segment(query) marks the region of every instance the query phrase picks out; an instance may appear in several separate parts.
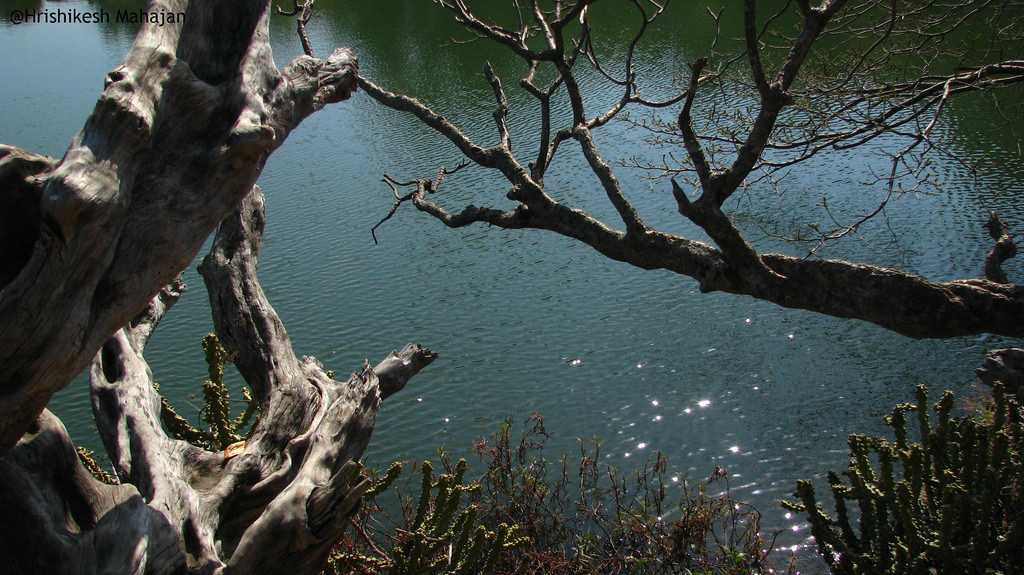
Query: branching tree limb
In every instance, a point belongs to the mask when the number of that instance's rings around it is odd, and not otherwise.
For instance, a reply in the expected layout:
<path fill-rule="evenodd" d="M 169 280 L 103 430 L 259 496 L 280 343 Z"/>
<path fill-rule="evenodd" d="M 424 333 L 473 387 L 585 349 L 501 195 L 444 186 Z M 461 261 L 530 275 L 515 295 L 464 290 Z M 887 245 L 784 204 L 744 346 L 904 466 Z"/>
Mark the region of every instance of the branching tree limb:
<path fill-rule="evenodd" d="M 268 43 L 267 2 L 230 3 L 218 1 L 154 0 L 150 11 L 188 12 L 184 23 L 144 24 L 123 64 L 107 75 L 105 89 L 89 119 L 60 162 L 6 147 L 0 150 L 0 175 L 5 205 L 25 197 L 39 198 L 37 212 L 27 209 L 18 214 L 27 224 L 5 233 L 18 235 L 4 240 L 23 248 L 2 254 L 0 296 L 0 451 L 12 447 L 44 408 L 52 394 L 81 372 L 108 338 L 130 320 L 191 261 L 208 235 L 251 189 L 268 156 L 304 118 L 327 104 L 347 98 L 355 88 L 356 58 L 343 48 L 324 60 L 301 56 L 280 72 L 273 63 Z M 232 34 L 224 34 L 225 21 L 238 26 Z"/>
<path fill-rule="evenodd" d="M 984 270 L 986 278 L 994 282 L 1006 284 L 1010 283 L 1002 267 L 1004 261 L 1016 256 L 1016 246 L 1010 233 L 1007 224 L 1002 221 L 995 212 L 992 212 L 988 221 L 985 225 L 995 243 L 994 247 L 986 257 Z"/>
<path fill-rule="evenodd" d="M 314 358 L 299 358 L 255 274 L 265 219 L 263 193 L 254 184 L 267 158 L 304 118 L 327 105 L 348 98 L 356 86 L 357 61 L 350 50 L 338 49 L 326 59 L 315 59 L 304 30 L 313 2 L 294 4 L 306 53 L 279 72 L 272 59 L 268 42 L 269 2 L 153 0 L 147 10 L 188 13 L 184 21 L 143 25 L 124 63 L 110 74 L 95 110 L 60 161 L 0 146 L 0 387 L 0 503 L 5 510 L 0 547 L 6 573 L 188 574 L 318 574 L 369 486 L 358 461 L 368 443 L 382 399 L 398 391 L 436 357 L 430 350 L 411 344 L 344 380 L 334 380 Z M 254 393 L 259 413 L 245 441 L 214 452 L 167 435 L 161 419 L 165 410 L 143 353 L 151 334 L 185 288 L 177 277 L 216 228 L 214 246 L 201 267 L 219 339 Z M 44 409 L 51 396 L 89 364 L 91 401 L 97 426 L 119 484 L 101 483 L 85 469 L 59 418 Z"/>
<path fill-rule="evenodd" d="M 58 418 L 45 411 L 32 430 L 0 461 L 1 497 L 15 512 L 5 524 L 4 552 L 17 572 L 77 573 L 84 566 L 99 573 L 318 573 L 369 485 L 357 462 L 366 446 L 382 399 L 402 389 L 409 379 L 434 360 L 434 353 L 414 344 L 388 356 L 374 368 L 366 366 L 346 380 L 334 381 L 313 358 L 298 359 L 280 320 L 263 293 L 255 274 L 264 221 L 263 195 L 255 186 L 237 211 L 223 222 L 202 270 L 214 309 L 215 326 L 260 403 L 260 415 L 242 446 L 226 451 L 209 451 L 166 435 L 160 419 L 161 403 L 143 353 L 148 338 L 164 314 L 182 294 L 180 283 L 164 289 L 143 313 L 104 344 L 89 372 L 93 409 L 100 434 L 121 485 L 109 486 L 98 482 L 82 466 Z"/>
<path fill-rule="evenodd" d="M 697 279 L 702 291 L 721 291 L 752 296 L 787 307 L 864 320 L 914 338 L 944 338 L 984 332 L 1017 337 L 1024 335 L 1024 291 L 997 275 L 937 283 L 906 272 L 855 263 L 759 253 L 725 212 L 726 201 L 759 171 L 794 165 L 825 149 L 862 144 L 880 133 L 895 132 L 931 108 L 931 121 L 920 125 L 909 146 L 894 158 L 887 199 L 892 197 L 897 170 L 924 142 L 927 152 L 936 149 L 930 136 L 946 100 L 957 94 L 1024 80 L 1013 61 L 956 71 L 944 76 L 925 74 L 911 81 L 881 84 L 864 81 L 904 47 L 886 43 L 922 37 L 959 21 L 949 15 L 969 16 L 958 6 L 933 9 L 946 15 L 919 20 L 917 28 L 907 28 L 902 17 L 928 11 L 915 5 L 898 14 L 893 2 L 829 0 L 819 4 L 796 2 L 801 24 L 774 73 L 767 68 L 761 39 L 779 12 L 760 25 L 753 0 L 744 3 L 744 47 L 757 105 L 749 124 L 730 127 L 725 136 L 697 132 L 692 117 L 704 83 L 725 81 L 725 71 L 737 58 L 733 57 L 704 72 L 712 63 L 706 56 L 692 64 L 689 86 L 677 98 L 655 103 L 640 97 L 632 61 L 644 29 L 665 6 L 656 3 L 654 16 L 647 16 L 626 52 L 625 78 L 611 77 L 594 52 L 587 9 L 593 0 L 580 0 L 565 8 L 558 3 L 550 12 L 531 2 L 534 24 L 512 29 L 476 16 L 464 2 L 439 2 L 470 30 L 509 48 L 528 65 L 520 86 L 539 101 L 541 123 L 536 160 L 524 167 L 508 147 L 481 148 L 443 114 L 408 96 L 391 93 L 361 75 L 357 85 L 381 105 L 411 114 L 452 142 L 475 167 L 498 170 L 511 185 L 506 197 L 517 204 L 510 210 L 470 205 L 454 213 L 430 199 L 429 179 L 407 182 L 414 190 L 400 197 L 393 178 L 387 179 L 397 200 L 391 212 L 406 201 L 452 228 L 481 222 L 504 228 L 544 229 L 578 240 L 610 258 L 646 269 L 665 269 Z M 674 179 L 670 188 L 680 214 L 706 231 L 715 246 L 651 229 L 629 200 L 611 166 L 602 157 L 592 133 L 629 105 L 659 108 L 682 104 L 675 124 L 654 128 L 670 143 L 682 144 L 691 167 L 663 168 L 667 176 L 693 170 L 697 176 L 695 195 Z M 575 140 L 625 229 L 621 231 L 580 210 L 555 201 L 545 187 L 544 176 L 561 144 Z M 855 55 L 858 62 L 838 82 L 797 84 L 819 37 L 836 29 L 860 36 L 877 33 L 884 38 Z M 607 112 L 590 117 L 573 68 L 581 52 L 599 76 L 625 89 L 625 96 Z M 572 124 L 558 129 L 551 125 L 550 103 L 563 85 L 573 114 Z M 854 224 L 823 234 L 819 244 L 849 235 L 885 208 L 886 203 Z M 720 165 L 707 153 L 706 144 L 733 146 L 730 162 Z M 803 121 L 792 105 L 799 99 L 820 103 Z M 552 68 L 556 77 L 546 89 L 535 84 L 539 68 Z M 1000 231 L 998 253 L 1007 254 L 1013 237 Z M 766 154 L 789 149 L 796 155 L 782 162 Z M 879 23 L 864 27 L 859 17 L 878 14 Z M 864 116 L 882 96 L 890 105 Z M 570 42 L 565 38 L 574 31 L 579 35 Z M 716 27 L 721 15 L 712 14 Z M 499 135 L 507 129 L 499 122 Z"/>

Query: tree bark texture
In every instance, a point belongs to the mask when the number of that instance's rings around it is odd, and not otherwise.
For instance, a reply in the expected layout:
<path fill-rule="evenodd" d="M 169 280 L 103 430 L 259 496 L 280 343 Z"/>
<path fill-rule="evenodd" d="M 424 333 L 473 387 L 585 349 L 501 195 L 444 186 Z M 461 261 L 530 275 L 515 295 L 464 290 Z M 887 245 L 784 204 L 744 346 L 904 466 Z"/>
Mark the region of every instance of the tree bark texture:
<path fill-rule="evenodd" d="M 340 48 L 325 60 L 303 55 L 279 71 L 272 60 L 268 29 L 268 0 L 151 0 L 148 11 L 185 12 L 185 21 L 143 25 L 122 65 L 107 75 L 104 89 L 90 117 L 60 160 L 0 145 L 0 431 L 0 553 L 3 573 L 180 574 L 318 573 L 369 485 L 357 462 L 369 440 L 382 399 L 400 389 L 435 357 L 429 350 L 412 344 L 338 382 L 315 360 L 296 355 L 282 323 L 259 286 L 256 269 L 265 218 L 263 195 L 255 183 L 267 158 L 305 117 L 326 105 L 348 98 L 356 88 L 357 60 L 351 51 Z M 160 422 L 161 402 L 143 352 L 152 331 L 183 291 L 179 276 L 214 229 L 219 231 L 201 269 L 211 302 L 217 335 L 255 394 L 259 414 L 245 442 L 223 452 L 209 451 L 169 436 Z M 86 470 L 59 418 L 45 408 L 52 395 L 88 367 L 95 422 L 120 484 L 101 483 Z"/>
<path fill-rule="evenodd" d="M 766 69 L 760 55 L 761 45 L 755 0 L 744 1 L 746 55 L 759 102 L 748 124 L 735 135 L 735 158 L 715 166 L 704 149 L 703 137 L 719 140 L 721 132 L 695 133 L 692 107 L 702 85 L 717 77 L 715 73 L 703 74 L 709 60 L 700 57 L 691 67 L 690 86 L 677 97 L 655 104 L 640 97 L 632 49 L 661 11 L 633 2 L 643 19 L 625 58 L 623 80 L 607 77 L 623 90 L 622 97 L 609 108 L 595 110 L 579 87 L 575 65 L 589 60 L 600 75 L 609 76 L 591 49 L 587 7 L 596 0 L 580 0 L 564 11 L 534 10 L 532 24 L 509 28 L 476 14 L 468 3 L 457 0 L 437 0 L 466 30 L 511 50 L 529 65 L 518 84 L 538 101 L 541 119 L 536 156 L 519 141 L 515 150 L 508 135 L 509 100 L 502 82 L 488 65 L 483 74 L 496 96 L 494 144 L 472 138 L 444 114 L 409 96 L 391 92 L 360 75 L 358 87 L 381 105 L 412 116 L 452 144 L 466 158 L 461 165 L 496 171 L 506 179 L 511 207 L 490 207 L 473 204 L 452 210 L 431 199 L 443 178 L 399 182 L 387 175 L 396 203 L 384 221 L 405 201 L 452 228 L 482 223 L 502 228 L 545 230 L 576 240 L 607 257 L 643 269 L 663 269 L 696 279 L 701 292 L 725 292 L 749 296 L 787 307 L 866 321 L 913 338 L 947 338 L 982 333 L 1024 337 L 1024 288 L 1008 281 L 1000 265 L 1016 251 L 1010 231 L 994 214 L 988 226 L 997 246 L 984 263 L 984 277 L 937 282 L 905 271 L 852 262 L 758 252 L 728 214 L 725 203 L 765 161 L 764 152 L 772 146 L 780 116 L 793 104 L 795 82 L 816 41 L 849 2 L 842 0 L 800 3 L 800 33 L 784 41 L 791 49 L 775 73 Z M 681 103 L 677 129 L 696 180 L 687 190 L 673 178 L 670 191 L 681 216 L 699 226 L 713 241 L 706 243 L 657 230 L 645 222 L 591 134 L 631 105 L 663 109 Z M 565 195 L 549 189 L 544 178 L 558 151 L 575 140 L 597 181 L 592 194 L 606 196 L 621 221 L 604 222 L 558 198 Z M 556 130 L 551 121 L 552 97 L 564 89 L 573 115 L 572 123 Z M 555 74 L 547 88 L 537 84 L 542 67 Z M 928 138 L 928 127 L 908 150 Z M 945 85 L 966 79 L 955 75 Z M 399 196 L 398 187 L 414 188 Z M 854 232 L 858 224 L 837 237 Z"/>
<path fill-rule="evenodd" d="M 302 55 L 280 72 L 274 64 L 269 43 L 267 1 L 189 0 L 153 0 L 147 10 L 185 12 L 184 23 L 144 24 L 124 62 L 106 76 L 104 90 L 89 118 L 60 161 L 0 146 L 0 238 L 5 248 L 0 254 L 0 452 L 12 447 L 36 420 L 53 394 L 83 370 L 107 339 L 137 314 L 192 261 L 205 239 L 252 188 L 267 158 L 305 117 L 329 103 L 347 98 L 355 88 L 356 57 L 344 48 L 321 60 Z"/>
<path fill-rule="evenodd" d="M 82 466 L 64 427 L 55 415 L 45 410 L 16 445 L 0 461 L 0 505 L 4 506 L 2 553 L 15 573 L 277 574 L 318 574 L 369 484 L 357 463 L 369 440 L 382 399 L 403 388 L 409 379 L 435 358 L 429 350 L 410 344 L 371 368 L 368 364 L 346 380 L 334 381 L 314 358 L 298 358 L 279 318 L 265 296 L 255 275 L 264 221 L 263 195 L 255 186 L 236 212 L 223 221 L 201 269 L 211 299 L 217 334 L 255 393 L 260 413 L 243 447 L 223 452 L 208 451 L 168 436 L 160 422 L 160 398 L 142 351 L 156 324 L 181 294 L 180 285 L 166 286 L 134 321 L 107 340 L 91 364 L 90 379 L 92 406 L 100 434 L 121 485 L 101 484 Z"/>
<path fill-rule="evenodd" d="M 1003 383 L 1006 387 L 1007 391 L 1021 397 L 1021 393 L 1024 388 L 1024 349 L 1018 348 L 995 349 L 987 353 L 982 366 L 975 371 L 979 380 L 988 385 L 994 385 L 997 381 Z"/>

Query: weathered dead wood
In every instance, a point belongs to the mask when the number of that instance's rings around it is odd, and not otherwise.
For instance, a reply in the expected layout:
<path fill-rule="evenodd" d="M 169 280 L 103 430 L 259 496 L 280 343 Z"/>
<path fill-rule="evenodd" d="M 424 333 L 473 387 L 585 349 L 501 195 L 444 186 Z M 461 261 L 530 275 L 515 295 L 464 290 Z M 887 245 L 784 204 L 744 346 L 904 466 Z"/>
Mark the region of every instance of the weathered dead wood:
<path fill-rule="evenodd" d="M 866 321 L 914 338 L 945 338 L 982 333 L 1024 337 L 1024 288 L 1008 282 L 999 265 L 1013 253 L 1012 237 L 1003 225 L 991 233 L 998 243 L 986 262 L 986 277 L 938 282 L 903 271 L 852 262 L 806 258 L 758 252 L 728 216 L 723 205 L 763 162 L 782 112 L 793 105 L 793 86 L 816 41 L 847 4 L 846 0 L 801 3 L 801 31 L 789 41 L 790 51 L 774 73 L 767 71 L 759 53 L 762 48 L 754 0 L 745 1 L 744 21 L 746 57 L 759 103 L 747 129 L 728 138 L 735 143 L 735 155 L 727 165 L 713 166 L 690 117 L 699 87 L 719 73 L 702 74 L 709 60 L 696 59 L 688 88 L 678 97 L 665 102 L 648 102 L 639 96 L 632 64 L 632 47 L 627 51 L 624 80 L 608 79 L 626 88 L 622 99 L 602 114 L 587 114 L 572 68 L 582 50 L 598 72 L 608 77 L 594 55 L 586 9 L 594 0 L 580 0 L 572 10 L 579 16 L 579 39 L 566 38 L 566 19 L 535 10 L 536 26 L 515 31 L 478 17 L 465 2 L 442 0 L 438 3 L 454 13 L 459 24 L 515 52 L 530 66 L 519 84 L 539 101 L 541 120 L 538 159 L 524 166 L 510 150 L 503 123 L 508 101 L 492 69 L 483 74 L 496 93 L 499 145 L 481 147 L 450 119 L 414 98 L 386 90 L 365 77 L 358 77 L 359 88 L 381 105 L 411 115 L 455 145 L 469 163 L 502 173 L 510 187 L 505 197 L 515 203 L 508 210 L 470 204 L 452 212 L 430 199 L 432 179 L 416 179 L 405 184 L 413 190 L 399 195 L 394 178 L 386 177 L 396 201 L 384 222 L 405 201 L 452 228 L 482 223 L 508 229 L 526 228 L 550 231 L 580 241 L 607 257 L 645 269 L 664 269 L 696 279 L 702 292 L 721 291 L 754 297 L 786 307 Z M 714 245 L 655 230 L 646 224 L 591 136 L 593 130 L 609 122 L 628 104 L 665 108 L 682 101 L 677 132 L 698 179 L 694 190 L 686 190 L 673 180 L 671 192 L 680 214 L 704 230 Z M 546 190 L 544 176 L 562 142 L 575 139 L 605 195 L 618 214 L 624 230 L 554 199 L 558 194 Z M 552 94 L 564 84 L 573 114 L 572 123 L 551 135 L 550 108 Z M 536 87 L 534 79 L 541 66 L 553 66 L 556 77 L 547 91 Z M 916 143 L 927 141 L 933 122 L 919 134 Z M 649 16 L 642 9 L 644 19 L 636 37 L 657 14 Z M 547 47 L 541 51 L 530 48 L 543 40 Z"/>
<path fill-rule="evenodd" d="M 147 10 L 188 13 L 183 23 L 144 24 L 123 64 L 108 74 L 104 90 L 91 116 L 59 162 L 8 148 L 0 149 L 0 204 L 23 203 L 20 198 L 36 195 L 38 209 L 17 212 L 26 222 L 22 230 L 5 226 L 5 244 L 21 246 L 15 255 L 4 254 L 0 280 L 0 452 L 13 446 L 44 408 L 52 394 L 81 372 L 108 338 L 131 319 L 193 259 L 206 237 L 251 189 L 268 156 L 306 116 L 325 105 L 347 98 L 355 88 L 356 58 L 349 50 L 340 49 L 324 60 L 302 55 L 280 72 L 273 63 L 268 36 L 269 1 L 153 0 Z"/>
<path fill-rule="evenodd" d="M 476 145 L 455 125 L 415 99 L 387 92 L 361 76 L 358 81 L 364 92 L 383 105 L 413 114 L 457 145 L 475 163 L 502 171 L 515 187 L 509 196 L 522 203 L 509 211 L 471 205 L 453 214 L 429 198 L 432 180 L 413 180 L 416 190 L 405 197 L 417 208 L 440 220 L 449 227 L 460 227 L 481 222 L 508 229 L 528 228 L 552 231 L 581 241 L 607 257 L 645 269 L 665 269 L 697 279 L 703 292 L 719 291 L 753 296 L 785 307 L 803 309 L 840 317 L 869 321 L 907 336 L 921 338 L 946 338 L 985 332 L 1016 337 L 1024 336 L 1024 288 L 977 278 L 938 283 L 903 271 L 843 261 L 806 259 L 777 254 L 754 254 L 718 207 L 706 201 L 700 213 L 713 213 L 713 218 L 699 220 L 726 246 L 733 240 L 732 258 L 719 249 L 697 241 L 645 228 L 631 233 L 615 230 L 588 214 L 556 202 L 520 164 L 499 147 L 484 149 Z M 776 277 L 765 281 L 753 281 L 766 276 L 759 268 L 765 267 Z M 604 187 L 619 188 L 618 182 L 607 177 Z"/>
<path fill-rule="evenodd" d="M 1005 385 L 1008 392 L 1016 394 L 1019 398 L 1024 387 L 1024 349 L 1016 348 L 1008 348 L 989 351 L 986 355 L 983 365 L 975 371 L 977 376 L 983 383 L 992 386 L 998 380 Z"/>
<path fill-rule="evenodd" d="M 266 299 L 254 273 L 263 231 L 263 196 L 257 187 L 241 207 L 222 224 L 210 253 L 200 268 L 209 294 L 218 336 L 234 358 L 240 372 L 252 387 L 260 407 L 260 416 L 242 454 L 228 462 L 229 473 L 216 489 L 220 492 L 223 521 L 220 527 L 227 548 L 250 549 L 249 553 L 266 553 L 277 560 L 293 545 L 274 533 L 314 529 L 323 541 L 336 539 L 342 525 L 321 519 L 326 509 L 340 505 L 343 510 L 350 504 L 344 497 L 352 470 L 341 468 L 347 460 L 358 458 L 367 444 L 381 398 L 403 388 L 408 380 L 436 357 L 429 351 L 413 344 L 388 357 L 372 370 L 367 366 L 343 383 L 330 379 L 320 364 L 311 358 L 297 359 L 282 323 Z M 294 562 L 320 561 L 329 546 L 316 548 L 315 552 L 294 555 Z M 242 533 L 255 518 L 263 531 Z M 297 506 L 311 497 L 309 512 Z M 290 499 L 278 494 L 288 490 Z M 356 491 L 367 487 L 358 483 Z"/>
<path fill-rule="evenodd" d="M 284 328 L 255 277 L 265 214 L 261 191 L 253 185 L 269 155 L 305 117 L 328 104 L 346 99 L 355 88 L 356 58 L 343 48 L 322 60 L 304 54 L 280 72 L 273 63 L 268 40 L 268 1 L 153 0 L 147 10 L 186 12 L 185 21 L 143 26 L 123 64 L 109 74 L 95 110 L 60 162 L 9 147 L 0 147 L 0 239 L 4 248 L 0 261 L 0 503 L 6 511 L 0 547 L 5 573 L 318 574 L 368 485 L 357 462 L 368 442 L 382 398 L 398 391 L 435 357 L 430 351 L 412 344 L 340 382 L 331 378 L 314 358 L 297 358 Z M 213 250 L 202 266 L 220 339 L 229 347 L 243 376 L 255 391 L 260 413 L 243 447 L 215 453 L 168 436 L 160 421 L 161 403 L 143 353 L 151 333 L 185 288 L 176 278 L 219 224 Z M 120 485 L 101 484 L 84 469 L 60 420 L 44 409 L 49 397 L 92 361 L 89 384 L 96 423 Z"/>
<path fill-rule="evenodd" d="M 89 375 L 93 409 L 100 434 L 122 486 L 100 484 L 82 467 L 59 419 L 45 411 L 35 426 L 0 462 L 1 499 L 17 511 L 3 526 L 13 535 L 3 542 L 19 573 L 247 573 L 318 574 L 369 484 L 358 463 L 370 437 L 382 398 L 397 392 L 436 356 L 416 344 L 392 353 L 374 368 L 366 366 L 346 380 L 334 381 L 314 358 L 297 359 L 282 323 L 258 284 L 256 269 L 265 218 L 262 192 L 255 186 L 238 209 L 221 224 L 212 249 L 202 266 L 218 333 L 257 395 L 260 413 L 243 448 L 230 454 L 208 451 L 168 436 L 160 422 L 160 399 L 143 352 L 151 333 L 182 292 L 180 281 L 166 287 L 137 318 L 107 341 L 95 358 Z"/>
<path fill-rule="evenodd" d="M 9 146 L 0 145 L 0 248 L 0 291 L 15 277 L 31 256 L 33 247 L 38 236 L 41 223 L 39 208 L 42 185 L 39 175 L 50 171 L 56 163 L 54 159 L 29 153 Z"/>
<path fill-rule="evenodd" d="M 47 410 L 37 418 L 32 427 L 6 455 L 0 458 L 0 504 L 5 518 L 0 523 L 0 551 L 3 557 L 2 571 L 13 575 L 45 573 L 50 574 L 143 574 L 147 550 L 143 540 L 152 527 L 152 514 L 132 485 L 106 485 L 93 478 L 80 462 L 65 428 L 56 416 Z"/>
<path fill-rule="evenodd" d="M 1001 220 L 995 212 L 991 212 L 989 219 L 985 225 L 995 243 L 992 249 L 986 257 L 984 267 L 985 278 L 994 282 L 1006 284 L 1010 282 L 1002 266 L 1005 260 L 1012 258 L 1016 255 L 1016 245 L 1006 223 Z"/>

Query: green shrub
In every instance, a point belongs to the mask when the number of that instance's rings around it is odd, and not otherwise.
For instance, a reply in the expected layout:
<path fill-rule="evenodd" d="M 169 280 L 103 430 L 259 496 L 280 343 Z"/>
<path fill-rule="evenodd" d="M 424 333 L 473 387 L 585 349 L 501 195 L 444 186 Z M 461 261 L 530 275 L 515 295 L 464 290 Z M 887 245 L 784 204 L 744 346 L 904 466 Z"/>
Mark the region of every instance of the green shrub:
<path fill-rule="evenodd" d="M 834 519 L 820 508 L 811 482 L 799 481 L 795 494 L 799 500 L 785 504 L 791 510 L 806 513 L 820 553 L 835 573 L 847 574 L 976 573 L 1018 573 L 1024 563 L 1024 497 L 1024 465 L 1020 454 L 1024 430 L 1020 405 L 997 383 L 990 417 L 951 417 L 954 396 L 948 391 L 934 407 L 938 421 L 933 425 L 928 411 L 926 386 L 918 386 L 916 404 L 899 404 L 885 420 L 894 432 L 895 441 L 860 435 L 849 436 L 850 460 L 845 482 L 833 472 L 828 477 L 835 505 Z M 911 413 L 916 414 L 920 443 L 908 440 L 907 417 Z M 848 508 L 848 501 L 857 503 L 853 509 Z"/>
<path fill-rule="evenodd" d="M 511 440 L 512 423 L 507 420 L 489 441 L 478 441 L 475 449 L 485 471 L 478 481 L 466 482 L 467 462 L 452 463 L 442 449 L 438 454 L 445 472 L 435 477 L 431 462 L 419 464 L 418 496 L 406 497 L 400 488 L 392 490 L 403 513 L 397 521 L 387 519 L 386 507 L 377 501 L 400 477 L 404 466 L 394 463 L 367 493 L 353 526 L 335 549 L 325 574 L 455 575 L 464 574 L 743 574 L 775 572 L 768 562 L 773 543 L 763 540 L 756 510 L 729 497 L 726 472 L 718 467 L 706 481 L 666 481 L 667 461 L 660 453 L 628 475 L 600 462 L 600 442 L 584 445 L 572 463 L 564 454 L 554 466 L 542 455 L 548 434 L 541 417 L 535 414 L 517 443 Z M 785 508 L 806 514 L 820 554 L 835 574 L 1014 573 L 1024 564 L 1024 428 L 1020 403 L 996 382 L 992 402 L 974 417 L 951 417 L 954 396 L 948 391 L 934 407 L 938 422 L 931 424 L 926 386 L 918 386 L 916 404 L 899 404 L 886 419 L 895 439 L 850 435 L 850 461 L 845 481 L 832 471 L 827 475 L 835 506 L 834 519 L 821 509 L 812 482 L 798 481 L 795 501 L 783 502 Z M 202 340 L 210 377 L 203 383 L 204 407 L 199 411 L 208 428 L 197 429 L 163 398 L 161 417 L 170 435 L 209 449 L 223 449 L 239 440 L 257 410 L 249 389 L 242 389 L 247 408 L 233 418 L 223 369 L 229 358 L 212 333 Z M 114 483 L 117 479 L 102 470 L 88 450 L 78 448 L 83 463 L 99 480 Z M 909 439 L 907 416 L 915 413 L 919 443 Z M 715 481 L 726 481 L 725 493 L 712 497 L 707 490 Z"/>
<path fill-rule="evenodd" d="M 512 422 L 507 420 L 489 440 L 480 440 L 475 447 L 484 474 L 476 481 L 467 481 L 468 464 L 462 459 L 455 463 L 440 449 L 439 462 L 445 472 L 436 475 L 431 461 L 412 466 L 416 497 L 407 497 L 398 481 L 404 466 L 395 462 L 381 477 L 368 468 L 360 470 L 375 480 L 344 539 L 333 550 L 325 574 L 405 575 L 534 574 L 540 575 L 615 574 L 744 575 L 773 572 L 767 564 L 772 545 L 761 537 L 758 511 L 730 498 L 726 471 L 718 467 L 706 480 L 693 482 L 667 477 L 667 460 L 660 453 L 627 474 L 601 462 L 600 442 L 582 443 L 578 458 L 572 460 L 563 454 L 555 464 L 544 458 L 544 445 L 549 436 L 540 415 L 533 415 L 518 442 L 512 440 Z M 207 426 L 200 429 L 181 415 L 162 397 L 161 420 L 170 435 L 208 449 L 220 450 L 242 440 L 244 432 L 258 408 L 248 388 L 242 389 L 247 409 L 233 418 L 224 372 L 229 356 L 212 333 L 202 340 L 210 377 L 203 382 L 203 405 L 198 414 Z M 99 479 L 116 482 L 94 460 L 91 453 L 81 449 L 80 458 Z M 709 495 L 708 490 L 719 481 L 726 485 L 719 495 Z M 398 520 L 388 517 L 393 509 L 401 509 Z M 390 504 L 377 501 L 391 496 Z"/>
<path fill-rule="evenodd" d="M 541 418 L 535 415 L 517 443 L 513 440 L 509 421 L 487 441 L 480 440 L 475 447 L 484 471 L 480 479 L 466 484 L 467 464 L 462 460 L 453 464 L 442 451 L 439 459 L 446 473 L 434 480 L 431 463 L 423 463 L 416 497 L 402 495 L 403 484 L 395 488 L 403 512 L 397 521 L 387 522 L 387 510 L 397 505 L 378 504 L 375 497 L 384 490 L 375 488 L 335 554 L 331 573 L 384 573 L 393 575 L 473 573 L 560 574 L 618 573 L 628 574 L 744 574 L 769 572 L 767 558 L 771 547 L 760 537 L 758 512 L 724 494 L 716 496 L 707 494 L 710 484 L 725 481 L 725 472 L 719 468 L 705 481 L 678 483 L 667 477 L 667 460 L 660 454 L 626 475 L 600 462 L 600 444 L 594 443 L 582 448 L 578 460 L 562 456 L 555 465 L 543 458 L 544 443 L 548 436 Z M 398 474 L 394 465 L 381 483 L 391 483 Z M 471 571 L 459 571 L 461 565 L 477 565 Z M 471 532 L 476 539 L 472 545 L 468 543 Z"/>
<path fill-rule="evenodd" d="M 492 530 L 479 523 L 476 504 L 461 506 L 462 495 L 479 492 L 479 483 L 464 483 L 464 477 L 467 466 L 465 460 L 460 460 L 451 472 L 434 477 L 432 464 L 427 460 L 420 466 L 421 478 L 420 494 L 415 514 L 405 527 L 395 531 L 390 551 L 384 551 L 366 535 L 365 516 L 361 526 L 358 521 L 354 529 L 363 536 L 370 550 L 360 550 L 359 546 L 342 544 L 331 558 L 328 573 L 388 573 L 396 575 L 434 574 L 453 575 L 490 575 L 496 572 L 501 554 L 525 545 L 529 539 L 519 536 L 517 527 L 502 523 Z M 372 499 L 385 490 L 401 473 L 402 465 L 393 463 L 384 477 L 366 495 Z"/>
<path fill-rule="evenodd" d="M 225 365 L 230 360 L 228 352 L 223 348 L 215 334 L 211 333 L 204 337 L 202 343 L 208 371 L 208 378 L 202 384 L 204 404 L 200 411 L 200 416 L 207 425 L 206 429 L 197 428 L 179 414 L 166 398 L 161 395 L 161 420 L 170 435 L 174 438 L 184 440 L 201 447 L 213 450 L 222 450 L 233 444 L 243 440 L 243 432 L 258 410 L 257 405 L 248 386 L 243 387 L 242 394 L 246 407 L 241 414 L 232 419 L 230 405 L 230 397 L 228 387 L 224 380 Z"/>

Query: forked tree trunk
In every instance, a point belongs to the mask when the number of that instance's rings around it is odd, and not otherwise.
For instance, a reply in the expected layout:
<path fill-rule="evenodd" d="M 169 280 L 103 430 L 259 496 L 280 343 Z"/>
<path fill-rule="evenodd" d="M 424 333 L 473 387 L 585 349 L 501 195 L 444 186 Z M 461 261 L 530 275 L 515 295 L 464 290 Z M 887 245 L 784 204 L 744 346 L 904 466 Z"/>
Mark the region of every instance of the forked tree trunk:
<path fill-rule="evenodd" d="M 264 218 L 263 195 L 256 186 L 237 211 L 222 222 L 211 251 L 201 266 L 213 309 L 217 334 L 254 391 L 260 414 L 242 450 L 235 455 L 208 451 L 168 436 L 160 424 L 160 399 L 142 352 L 152 330 L 181 294 L 174 285 L 164 289 L 138 318 L 107 341 L 92 363 L 90 381 L 93 410 L 103 442 L 122 485 L 101 484 L 82 466 L 67 433 L 57 417 L 45 410 L 32 428 L 0 462 L 0 503 L 5 513 L 0 541 L 3 556 L 15 573 L 240 573 L 318 574 L 369 484 L 355 463 L 367 445 L 381 400 L 399 390 L 435 357 L 430 351 L 413 344 L 340 382 L 330 378 L 314 358 L 298 359 L 281 321 L 265 297 L 255 274 Z"/>
<path fill-rule="evenodd" d="M 280 72 L 274 64 L 268 40 L 268 0 L 151 0 L 149 11 L 185 12 L 184 23 L 144 24 L 123 64 L 109 74 L 97 106 L 61 161 L 0 145 L 0 510 L 0 572 L 53 574 L 318 573 L 368 485 L 356 463 L 367 444 L 381 400 L 399 389 L 435 356 L 413 344 L 342 381 L 334 381 L 315 360 L 296 356 L 283 326 L 255 278 L 264 219 L 263 194 L 254 184 L 267 158 L 305 117 L 330 103 L 346 99 L 355 88 L 356 59 L 342 48 L 323 61 L 304 55 Z M 154 327 L 182 293 L 177 278 L 219 223 L 215 244 L 202 266 L 218 335 L 255 395 L 261 413 L 240 453 L 211 452 L 167 436 L 160 423 L 160 401 L 142 351 Z M 90 364 L 90 390 L 97 425 L 121 485 L 101 484 L 84 468 L 61 421 L 45 409 L 50 397 Z"/>
<path fill-rule="evenodd" d="M 186 267 L 221 220 L 234 209 L 254 185 L 267 158 L 305 117 L 327 104 L 347 98 L 355 88 L 356 56 L 341 48 L 324 61 L 303 55 L 280 72 L 275 66 L 268 41 L 269 0 L 152 0 L 148 10 L 185 13 L 184 23 L 144 24 L 123 64 L 107 75 L 105 88 L 85 125 L 60 161 L 0 146 L 0 272 L 0 452 L 13 446 L 46 406 L 51 396 L 87 367 L 98 349 Z"/>

